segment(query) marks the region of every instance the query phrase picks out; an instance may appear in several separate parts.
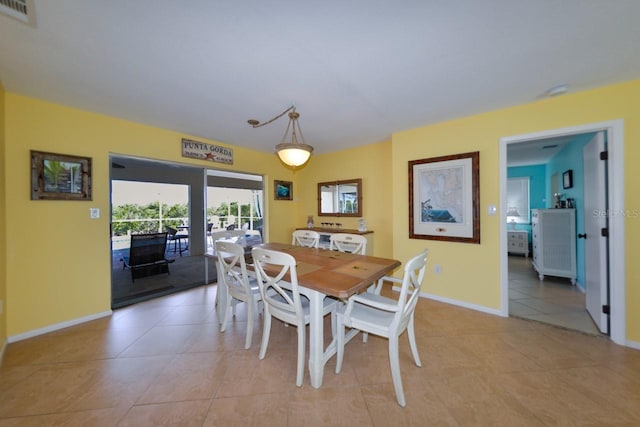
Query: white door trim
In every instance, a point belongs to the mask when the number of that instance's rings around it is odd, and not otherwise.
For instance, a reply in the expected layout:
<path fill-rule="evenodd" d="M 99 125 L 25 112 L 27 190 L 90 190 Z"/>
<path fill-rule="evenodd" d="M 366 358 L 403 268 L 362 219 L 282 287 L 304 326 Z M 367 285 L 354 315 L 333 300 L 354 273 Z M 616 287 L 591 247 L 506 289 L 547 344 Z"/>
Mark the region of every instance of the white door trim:
<path fill-rule="evenodd" d="M 610 269 L 609 273 L 610 291 L 611 323 L 610 336 L 612 341 L 621 345 L 627 345 L 626 330 L 626 274 L 625 251 L 625 223 L 624 192 L 624 123 L 622 119 L 614 120 L 558 129 L 505 137 L 500 138 L 499 145 L 500 197 L 500 218 L 501 224 L 506 224 L 507 148 L 509 144 L 545 138 L 602 131 L 607 132 L 609 162 L 608 173 L 608 192 L 610 248 Z M 501 315 L 505 317 L 509 316 L 508 299 L 508 269 L 507 246 L 507 227 L 503 225 L 500 229 L 501 288 Z"/>

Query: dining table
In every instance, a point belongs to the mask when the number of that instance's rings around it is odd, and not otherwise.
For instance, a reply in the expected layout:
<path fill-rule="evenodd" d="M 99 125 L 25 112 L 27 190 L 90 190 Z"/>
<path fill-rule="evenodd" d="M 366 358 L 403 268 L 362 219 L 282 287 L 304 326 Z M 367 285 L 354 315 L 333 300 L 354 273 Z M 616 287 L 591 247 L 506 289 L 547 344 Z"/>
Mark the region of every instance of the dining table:
<path fill-rule="evenodd" d="M 322 384 L 325 364 L 336 352 L 336 337 L 325 349 L 324 344 L 323 299 L 331 297 L 346 301 L 351 296 L 365 290 L 384 276 L 389 274 L 401 265 L 400 261 L 394 259 L 334 251 L 327 249 L 305 247 L 282 243 L 270 242 L 255 245 L 263 248 L 288 253 L 296 259 L 296 266 L 299 289 L 300 293 L 310 300 L 309 357 L 308 365 L 312 387 L 319 388 Z M 246 268 L 253 269 L 250 261 Z"/>

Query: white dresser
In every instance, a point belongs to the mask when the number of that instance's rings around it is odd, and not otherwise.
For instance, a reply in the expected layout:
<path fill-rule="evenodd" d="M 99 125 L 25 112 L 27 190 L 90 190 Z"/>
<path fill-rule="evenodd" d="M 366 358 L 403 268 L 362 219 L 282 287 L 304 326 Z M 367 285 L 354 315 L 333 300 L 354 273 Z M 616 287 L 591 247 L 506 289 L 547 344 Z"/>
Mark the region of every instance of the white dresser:
<path fill-rule="evenodd" d="M 542 281 L 545 275 L 569 278 L 572 284 L 576 284 L 576 242 L 575 219 L 575 209 L 533 209 L 532 214 L 532 241 L 533 265 Z"/>
<path fill-rule="evenodd" d="M 523 230 L 508 230 L 508 252 L 512 254 L 524 254 L 525 257 L 528 257 L 529 251 L 528 236 L 528 232 Z"/>

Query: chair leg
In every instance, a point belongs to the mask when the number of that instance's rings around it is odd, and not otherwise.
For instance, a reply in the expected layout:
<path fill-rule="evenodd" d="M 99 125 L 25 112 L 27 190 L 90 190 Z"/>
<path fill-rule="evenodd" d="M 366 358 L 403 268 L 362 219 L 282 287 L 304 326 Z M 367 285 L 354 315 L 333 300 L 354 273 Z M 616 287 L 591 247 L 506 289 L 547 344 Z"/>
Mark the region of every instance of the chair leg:
<path fill-rule="evenodd" d="M 406 403 L 403 388 L 399 360 L 398 336 L 394 334 L 389 337 L 389 356 L 391 371 L 394 387 L 396 394 L 397 400 L 400 406 L 405 407 Z"/>
<path fill-rule="evenodd" d="M 254 316 L 254 303 L 253 299 L 249 299 L 251 300 L 246 301 L 247 307 L 247 324 L 245 344 L 245 349 L 249 349 L 251 347 L 253 330 Z"/>
<path fill-rule="evenodd" d="M 222 309 L 224 310 L 223 313 L 224 313 L 220 331 L 223 332 L 225 331 L 229 316 L 229 312 L 231 311 L 231 299 L 232 299 L 231 295 L 230 295 L 227 290 L 227 294 L 225 300 L 223 301 L 223 305 Z"/>
<path fill-rule="evenodd" d="M 298 344 L 297 365 L 297 369 L 296 384 L 299 388 L 302 386 L 304 374 L 305 348 L 305 325 L 297 325 L 298 339 Z"/>
<path fill-rule="evenodd" d="M 407 330 L 409 339 L 410 346 L 415 363 L 418 367 L 422 367 L 421 362 L 418 352 L 415 337 L 414 325 L 413 318 L 411 318 L 408 324 Z"/>
<path fill-rule="evenodd" d="M 336 345 L 337 349 L 336 362 L 336 368 L 335 370 L 336 374 L 340 373 L 342 366 L 344 352 L 345 338 L 345 327 L 341 316 L 337 316 L 337 323 L 336 328 L 337 340 Z"/>
<path fill-rule="evenodd" d="M 267 309 L 265 309 L 263 325 L 263 333 L 261 342 L 261 346 L 259 354 L 259 359 L 264 359 L 268 345 L 271 325 L 271 316 Z"/>

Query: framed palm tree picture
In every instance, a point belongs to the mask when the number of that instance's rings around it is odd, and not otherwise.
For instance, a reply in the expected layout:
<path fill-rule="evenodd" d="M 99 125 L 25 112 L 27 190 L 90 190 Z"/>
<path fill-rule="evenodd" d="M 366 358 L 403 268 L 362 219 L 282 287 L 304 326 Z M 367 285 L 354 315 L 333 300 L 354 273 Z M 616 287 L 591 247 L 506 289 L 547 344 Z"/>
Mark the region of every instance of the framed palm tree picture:
<path fill-rule="evenodd" d="M 92 200 L 91 185 L 91 158 L 37 151 L 31 150 L 31 200 Z"/>

